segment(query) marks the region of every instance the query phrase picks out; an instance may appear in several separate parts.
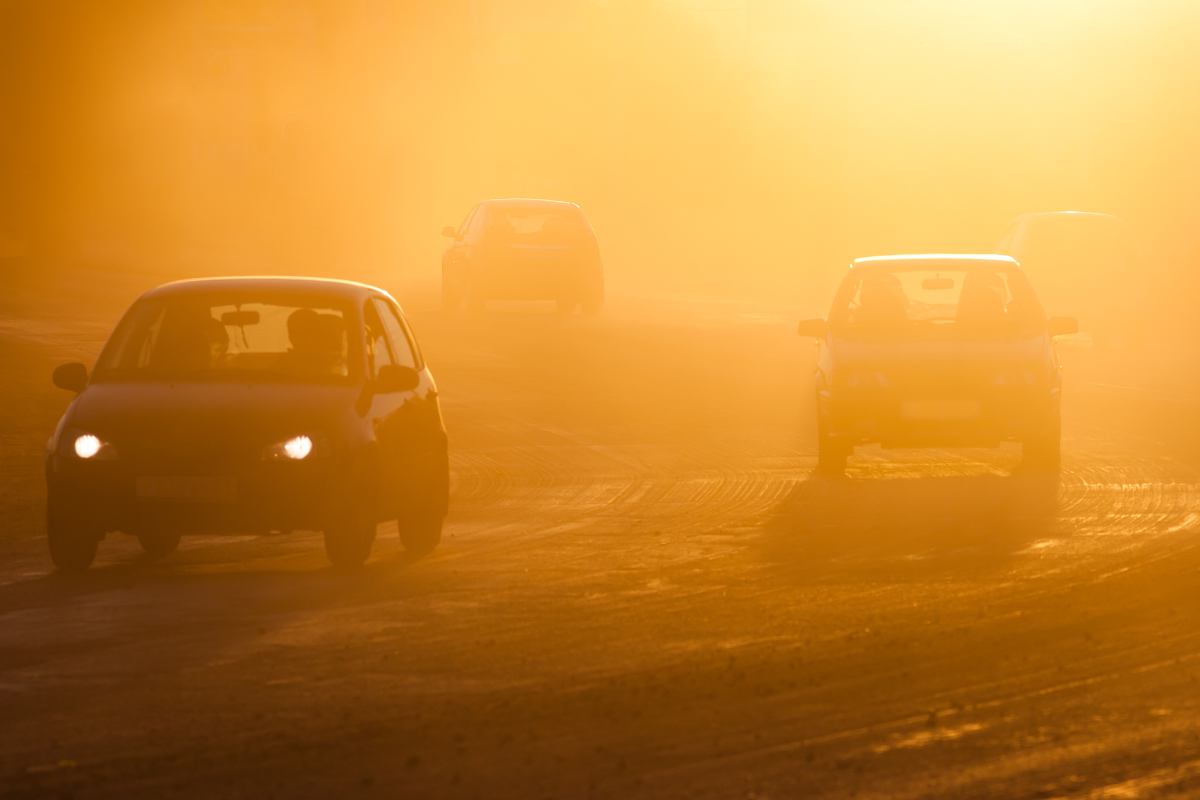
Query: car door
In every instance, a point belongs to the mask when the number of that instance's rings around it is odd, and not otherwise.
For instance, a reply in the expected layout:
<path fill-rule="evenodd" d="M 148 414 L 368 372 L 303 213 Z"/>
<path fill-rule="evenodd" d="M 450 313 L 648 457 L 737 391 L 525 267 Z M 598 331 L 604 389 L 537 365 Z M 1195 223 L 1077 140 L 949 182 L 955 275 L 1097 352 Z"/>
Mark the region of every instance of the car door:
<path fill-rule="evenodd" d="M 402 516 L 406 509 L 428 498 L 430 476 L 436 474 L 445 450 L 444 432 L 437 402 L 436 388 L 428 371 L 423 364 L 410 332 L 393 304 L 383 296 L 369 299 L 366 315 L 368 331 L 377 337 L 371 348 L 378 354 L 386 352 L 387 363 L 410 369 L 416 373 L 418 382 L 414 388 L 400 392 L 379 392 L 376 434 L 384 464 L 383 475 L 383 497 L 388 517 Z"/>
<path fill-rule="evenodd" d="M 392 518 L 398 505 L 401 485 L 402 454 L 411 412 L 410 406 L 415 396 L 413 391 L 396 391 L 380 385 L 380 373 L 385 367 L 399 363 L 390 343 L 379 310 L 378 302 L 373 298 L 366 302 L 363 312 L 367 376 L 372 388 L 369 415 L 378 451 L 379 471 L 379 502 L 381 517 Z"/>
<path fill-rule="evenodd" d="M 468 214 L 458 229 L 454 239 L 443 256 L 443 271 L 455 280 L 463 280 L 465 266 L 469 257 L 470 235 L 473 220 L 480 215 L 480 206 L 476 205 Z"/>

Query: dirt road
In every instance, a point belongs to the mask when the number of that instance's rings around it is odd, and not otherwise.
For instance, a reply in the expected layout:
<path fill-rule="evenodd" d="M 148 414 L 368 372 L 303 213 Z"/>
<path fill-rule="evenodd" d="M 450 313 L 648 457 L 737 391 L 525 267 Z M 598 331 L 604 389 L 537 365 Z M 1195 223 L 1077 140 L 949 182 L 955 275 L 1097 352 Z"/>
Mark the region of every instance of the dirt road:
<path fill-rule="evenodd" d="M 191 540 L 165 561 L 144 561 L 135 541 L 109 536 L 91 573 L 75 580 L 52 575 L 38 528 L 37 448 L 65 401 L 45 385 L 49 364 L 91 350 L 111 319 L 99 308 L 57 328 L 23 325 L 10 309 L 0 348 L 11 382 L 0 397 L 4 532 L 0 541 L 0 796 L 244 796 L 789 798 L 794 797 L 1142 797 L 1200 795 L 1200 381 L 1194 362 L 1152 376 L 1085 347 L 1066 347 L 1065 467 L 1059 485 L 1013 474 L 1016 451 L 863 452 L 842 481 L 815 478 L 809 377 L 814 348 L 792 334 L 793 319 L 736 306 L 619 301 L 599 319 L 563 319 L 532 306 L 452 320 L 408 302 L 442 392 L 453 447 L 453 506 L 444 545 L 428 558 L 409 560 L 386 525 L 364 573 L 345 577 L 327 569 L 318 534 Z"/>

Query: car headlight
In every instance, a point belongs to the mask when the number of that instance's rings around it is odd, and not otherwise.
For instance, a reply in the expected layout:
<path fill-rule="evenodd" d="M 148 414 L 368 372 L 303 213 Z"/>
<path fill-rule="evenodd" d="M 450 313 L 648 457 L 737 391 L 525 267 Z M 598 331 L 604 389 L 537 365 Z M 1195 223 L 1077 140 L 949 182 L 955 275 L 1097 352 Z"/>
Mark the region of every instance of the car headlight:
<path fill-rule="evenodd" d="M 74 431 L 63 437 L 62 442 L 66 454 L 77 459 L 87 461 L 105 461 L 115 459 L 117 454 L 116 449 L 112 444 L 91 433 Z"/>
<path fill-rule="evenodd" d="M 305 434 L 301 434 L 273 444 L 263 451 L 263 458 L 267 460 L 280 461 L 301 461 L 322 455 L 328 450 L 323 439 Z"/>

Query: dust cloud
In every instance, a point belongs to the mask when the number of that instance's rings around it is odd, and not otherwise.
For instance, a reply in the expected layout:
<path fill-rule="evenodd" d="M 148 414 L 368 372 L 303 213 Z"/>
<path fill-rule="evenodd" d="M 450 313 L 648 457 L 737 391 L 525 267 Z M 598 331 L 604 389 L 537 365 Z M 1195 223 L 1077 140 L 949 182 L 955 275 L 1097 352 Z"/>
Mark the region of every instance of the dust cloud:
<path fill-rule="evenodd" d="M 849 258 L 883 252 L 990 251 L 1021 212 L 1072 209 L 1109 212 L 1129 222 L 1144 262 L 1135 277 L 1166 299 L 1196 291 L 1200 110 L 1194 102 L 1200 62 L 1192 56 L 1200 20 L 1191 4 L 1176 2 L 801 2 L 790 0 L 551 2 L 544 0 L 343 3 L 324 0 L 193 0 L 169 4 L 124 0 L 101 4 L 5 2 L 0 23 L 3 38 L 0 236 L 10 274 L 25 269 L 136 269 L 167 277 L 236 272 L 435 277 L 444 225 L 457 224 L 476 200 L 492 196 L 544 196 L 579 201 L 598 229 L 613 285 L 635 290 L 786 297 L 820 306 Z"/>

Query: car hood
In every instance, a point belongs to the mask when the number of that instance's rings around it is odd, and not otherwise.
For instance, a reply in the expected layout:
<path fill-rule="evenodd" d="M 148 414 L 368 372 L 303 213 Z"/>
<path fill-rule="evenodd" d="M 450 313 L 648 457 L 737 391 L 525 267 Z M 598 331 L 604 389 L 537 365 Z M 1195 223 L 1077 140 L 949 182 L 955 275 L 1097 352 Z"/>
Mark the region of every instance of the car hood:
<path fill-rule="evenodd" d="M 108 382 L 92 384 L 76 398 L 63 420 L 63 427 L 90 432 L 114 442 L 151 441 L 161 444 L 205 443 L 220 440 L 265 443 L 303 433 L 322 433 L 339 426 L 352 414 L 359 391 L 355 387 L 281 384 Z"/>

